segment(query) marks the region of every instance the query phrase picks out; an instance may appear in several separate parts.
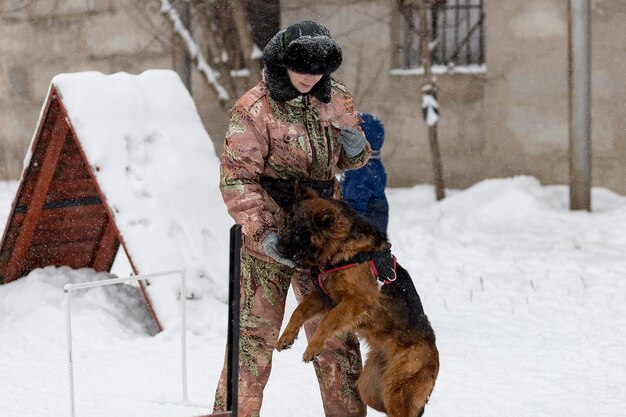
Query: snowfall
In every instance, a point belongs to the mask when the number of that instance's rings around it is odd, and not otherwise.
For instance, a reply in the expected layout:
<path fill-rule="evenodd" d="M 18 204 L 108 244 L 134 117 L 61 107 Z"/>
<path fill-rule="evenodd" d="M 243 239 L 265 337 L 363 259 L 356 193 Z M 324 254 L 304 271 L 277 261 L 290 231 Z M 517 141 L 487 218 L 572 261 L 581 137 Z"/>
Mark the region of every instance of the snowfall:
<path fill-rule="evenodd" d="M 442 369 L 424 416 L 527 417 L 626 416 L 626 198 L 604 188 L 592 189 L 592 212 L 568 210 L 569 193 L 566 185 L 545 185 L 529 176 L 484 180 L 464 190 L 447 190 L 447 198 L 436 202 L 432 185 L 387 189 L 390 206 L 389 234 L 396 257 L 411 274 L 436 333 Z M 227 327 L 229 229 L 232 223 L 218 195 L 218 158 L 206 133 L 188 126 L 202 126 L 190 100 L 170 74 L 150 72 L 130 83 L 126 75 L 106 77 L 96 74 L 56 79 L 74 126 L 91 161 L 100 167 L 97 180 L 117 210 L 116 221 L 127 241 L 125 250 L 142 273 L 155 273 L 180 265 L 187 269 L 186 322 L 188 399 L 184 400 L 182 388 L 180 282 L 176 276 L 153 278 L 147 288 L 164 329 L 156 335 L 146 332 L 148 317 L 134 285 L 123 284 L 72 291 L 71 318 L 75 415 L 94 417 L 190 417 L 210 414 L 217 380 L 222 366 Z M 49 266 L 0 287 L 0 417 L 57 417 L 71 414 L 65 285 L 131 275 L 130 264 L 121 249 L 111 274 Z M 266 389 L 261 416 L 312 417 L 324 415 L 313 367 L 300 361 L 307 342 L 302 336 L 290 350 L 274 354 L 273 370 Z M 135 91 L 144 113 L 156 112 L 151 89 L 168 90 L 167 97 L 182 113 L 146 119 L 132 111 L 132 122 L 120 122 L 115 128 L 132 130 L 133 134 L 110 131 L 111 147 L 97 146 L 96 111 L 82 110 L 81 93 L 93 97 L 92 85 L 101 94 Z M 0 182 L 0 235 L 6 226 L 19 181 Z M 173 126 L 183 122 L 188 136 L 200 142 L 172 142 Z M 169 127 L 140 129 L 136 126 L 164 123 L 168 118 Z M 286 316 L 296 307 L 295 297 L 289 293 Z M 184 165 L 163 174 L 151 167 Z M 102 156 L 117 151 L 116 159 Z M 119 149 L 113 135 L 120 134 Z M 165 204 L 169 193 L 178 193 Z M 369 416 L 383 415 L 368 409 Z M 119 109 L 120 119 L 129 112 Z M 206 173 L 199 177 L 188 172 Z"/>

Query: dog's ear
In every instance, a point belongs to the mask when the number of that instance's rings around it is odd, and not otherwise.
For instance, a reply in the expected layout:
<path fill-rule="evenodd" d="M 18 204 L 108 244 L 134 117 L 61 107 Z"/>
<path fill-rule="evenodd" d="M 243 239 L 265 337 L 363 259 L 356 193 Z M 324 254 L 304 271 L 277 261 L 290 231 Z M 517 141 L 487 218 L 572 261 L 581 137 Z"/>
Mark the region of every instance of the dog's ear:
<path fill-rule="evenodd" d="M 337 214 L 335 210 L 331 208 L 326 208 L 321 211 L 317 213 L 315 213 L 314 218 L 315 223 L 318 227 L 322 229 L 326 229 L 332 227 L 337 219 Z"/>
<path fill-rule="evenodd" d="M 297 200 L 301 201 L 318 197 L 317 193 L 311 189 L 301 185 L 298 181 L 295 182 L 294 191 Z"/>

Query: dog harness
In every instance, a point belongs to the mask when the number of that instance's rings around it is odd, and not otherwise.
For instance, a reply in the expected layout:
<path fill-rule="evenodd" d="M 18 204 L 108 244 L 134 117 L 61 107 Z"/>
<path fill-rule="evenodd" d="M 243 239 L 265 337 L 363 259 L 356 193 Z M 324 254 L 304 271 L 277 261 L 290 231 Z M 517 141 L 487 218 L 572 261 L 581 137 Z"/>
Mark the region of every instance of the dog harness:
<path fill-rule="evenodd" d="M 377 251 L 364 253 L 360 253 L 348 260 L 338 264 L 329 266 L 324 269 L 315 266 L 310 269 L 310 277 L 315 287 L 329 306 L 334 306 L 335 302 L 325 288 L 324 283 L 328 275 L 341 270 L 347 269 L 365 262 L 369 263 L 380 287 L 387 285 L 395 281 L 397 277 L 396 269 L 397 263 L 396 258 L 389 249 L 385 251 Z"/>

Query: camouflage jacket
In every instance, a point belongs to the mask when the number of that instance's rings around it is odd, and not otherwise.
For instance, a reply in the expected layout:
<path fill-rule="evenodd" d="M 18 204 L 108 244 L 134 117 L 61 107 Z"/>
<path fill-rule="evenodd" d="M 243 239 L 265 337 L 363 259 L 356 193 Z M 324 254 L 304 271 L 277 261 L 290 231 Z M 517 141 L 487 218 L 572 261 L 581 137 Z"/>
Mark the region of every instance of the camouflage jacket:
<path fill-rule="evenodd" d="M 343 84 L 333 80 L 331 102 L 326 104 L 309 95 L 304 95 L 285 102 L 277 102 L 271 98 L 263 81 L 244 94 L 233 106 L 220 163 L 220 189 L 230 215 L 242 226 L 245 246 L 256 256 L 265 260 L 270 260 L 265 254 L 260 243 L 265 236 L 280 227 L 283 216 L 282 210 L 259 184 L 260 176 L 289 179 L 335 180 L 335 197 L 340 197 L 340 188 L 335 178 L 336 170 L 356 169 L 364 165 L 372 152 L 368 143 L 361 153 L 351 158 L 347 157 L 337 139 L 343 127 L 349 126 L 357 128 L 360 120 L 353 105 L 352 97 Z"/>

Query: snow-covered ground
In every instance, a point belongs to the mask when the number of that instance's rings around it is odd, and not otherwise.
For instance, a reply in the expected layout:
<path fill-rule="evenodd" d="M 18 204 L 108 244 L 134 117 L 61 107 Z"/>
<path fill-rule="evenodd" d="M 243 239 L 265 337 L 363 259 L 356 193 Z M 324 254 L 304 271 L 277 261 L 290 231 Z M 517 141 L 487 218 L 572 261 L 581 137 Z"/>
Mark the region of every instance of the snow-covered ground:
<path fill-rule="evenodd" d="M 389 190 L 391 239 L 396 257 L 411 273 L 437 335 L 442 369 L 425 416 L 527 417 L 626 416 L 626 198 L 604 189 L 593 189 L 593 213 L 571 212 L 567 210 L 568 190 L 563 186 L 543 186 L 532 177 L 486 180 L 464 191 L 451 191 L 443 202 L 434 202 L 432 186 Z M 74 295 L 72 309 L 77 416 L 102 417 L 151 417 L 196 416 L 209 413 L 217 380 L 221 367 L 226 333 L 226 306 L 223 299 L 228 280 L 224 275 L 216 298 L 206 296 L 188 302 L 189 407 L 181 405 L 180 360 L 180 327 L 172 326 L 153 338 L 142 333 L 137 316 L 123 301 L 129 299 L 123 288 L 81 290 Z M 54 417 L 69 415 L 69 401 L 63 284 L 108 277 L 88 270 L 47 267 L 0 288 L 0 415 L 4 417 Z M 323 414 L 312 366 L 299 361 L 306 342 L 300 338 L 291 350 L 274 354 L 274 369 L 267 388 L 262 415 L 270 417 L 315 417 Z M 0 182 L 0 234 L 5 226 L 17 183 Z M 221 270 L 226 270 L 227 259 L 214 259 Z M 287 314 L 295 307 L 295 299 L 290 295 Z M 228 246 L 228 237 L 224 235 L 221 243 Z"/>

